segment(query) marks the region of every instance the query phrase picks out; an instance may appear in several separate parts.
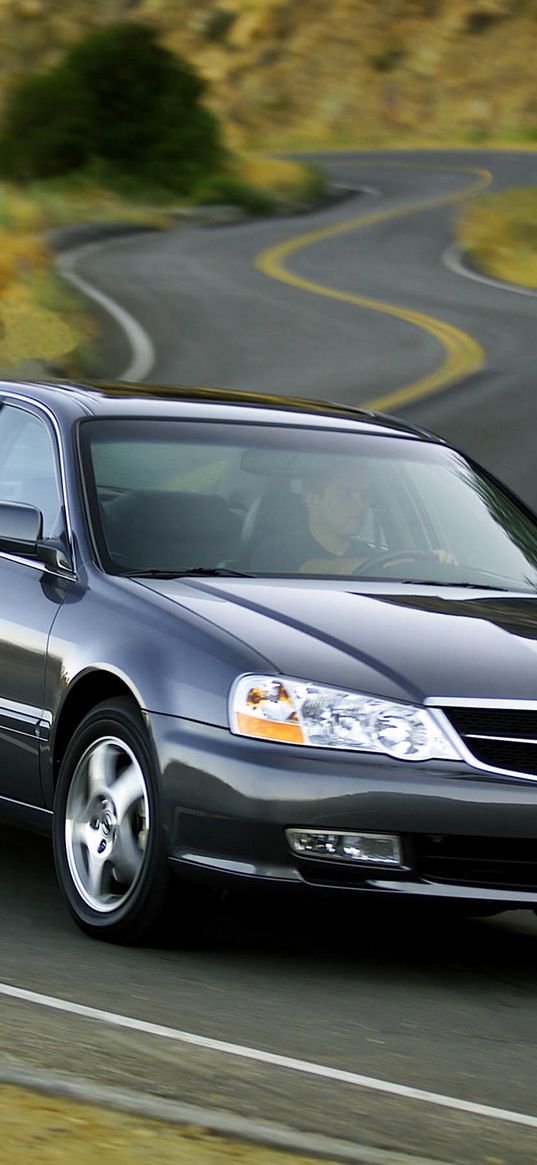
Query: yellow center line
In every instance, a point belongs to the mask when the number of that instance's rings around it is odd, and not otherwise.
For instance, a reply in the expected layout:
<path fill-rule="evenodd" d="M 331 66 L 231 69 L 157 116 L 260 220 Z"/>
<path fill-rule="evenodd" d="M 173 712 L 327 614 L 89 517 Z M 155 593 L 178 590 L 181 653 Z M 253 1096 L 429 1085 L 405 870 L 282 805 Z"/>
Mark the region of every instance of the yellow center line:
<path fill-rule="evenodd" d="M 301 234 L 263 250 L 255 258 L 255 267 L 268 276 L 308 292 L 400 319 L 432 335 L 444 347 L 445 357 L 441 365 L 430 374 L 366 403 L 361 407 L 387 410 L 433 394 L 442 388 L 483 367 L 485 360 L 484 350 L 474 338 L 460 329 L 442 320 L 413 309 L 350 293 L 306 279 L 292 273 L 285 264 L 289 257 L 319 242 L 382 222 L 412 215 L 444 205 L 468 199 L 487 187 L 492 180 L 491 171 L 480 168 L 429 166 L 423 168 L 447 172 L 457 171 L 474 175 L 474 181 L 454 193 L 415 202 L 397 210 L 372 212 L 332 226 Z M 418 168 L 409 163 L 385 163 L 382 168 Z"/>

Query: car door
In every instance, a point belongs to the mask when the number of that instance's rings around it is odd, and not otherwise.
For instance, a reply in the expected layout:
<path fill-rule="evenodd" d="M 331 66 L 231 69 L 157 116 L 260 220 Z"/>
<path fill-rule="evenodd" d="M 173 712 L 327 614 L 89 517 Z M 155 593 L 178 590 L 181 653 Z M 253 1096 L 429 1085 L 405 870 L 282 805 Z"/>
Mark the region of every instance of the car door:
<path fill-rule="evenodd" d="M 49 732 L 43 716 L 44 683 L 47 646 L 50 629 L 65 593 L 66 585 L 51 569 L 38 562 L 0 551 L 0 798 L 38 806 L 42 805 L 39 768 L 39 743 Z M 15 501 L 36 505 L 43 512 L 43 537 L 60 536 L 65 521 L 60 482 L 57 441 L 47 417 L 30 407 L 0 401 L 0 501 Z"/>

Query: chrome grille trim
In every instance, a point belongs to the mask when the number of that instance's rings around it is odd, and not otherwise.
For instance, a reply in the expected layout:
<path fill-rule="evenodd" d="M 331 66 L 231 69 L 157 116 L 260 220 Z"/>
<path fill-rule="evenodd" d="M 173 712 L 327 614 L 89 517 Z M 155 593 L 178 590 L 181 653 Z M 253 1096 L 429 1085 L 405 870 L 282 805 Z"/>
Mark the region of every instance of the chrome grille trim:
<path fill-rule="evenodd" d="M 528 744 L 537 746 L 537 737 L 521 737 L 499 736 L 490 734 L 472 733 L 465 733 L 463 738 L 470 739 L 496 741 L 506 743 Z"/>
<path fill-rule="evenodd" d="M 430 707 L 454 707 L 483 709 L 499 709 L 517 711 L 533 711 L 537 713 L 537 700 L 530 700 L 494 698 L 484 698 L 435 696 L 424 698 L 423 705 Z"/>

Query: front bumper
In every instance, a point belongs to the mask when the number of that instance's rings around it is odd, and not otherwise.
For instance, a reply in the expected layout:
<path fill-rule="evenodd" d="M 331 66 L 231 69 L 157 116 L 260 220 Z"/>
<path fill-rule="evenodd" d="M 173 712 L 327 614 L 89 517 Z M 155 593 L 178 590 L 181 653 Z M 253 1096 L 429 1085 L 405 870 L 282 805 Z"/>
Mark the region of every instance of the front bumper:
<path fill-rule="evenodd" d="M 537 907 L 537 783 L 479 771 L 463 763 L 439 762 L 405 763 L 367 754 L 276 744 L 234 736 L 228 731 L 150 712 L 147 720 L 154 741 L 162 782 L 162 803 L 170 860 L 180 873 L 192 879 L 304 889 L 354 890 L 381 895 L 403 895 L 459 899 L 505 906 Z M 325 858 L 302 858 L 290 851 L 285 838 L 286 827 L 312 828 L 397 834 L 402 840 L 404 866 L 388 869 Z"/>

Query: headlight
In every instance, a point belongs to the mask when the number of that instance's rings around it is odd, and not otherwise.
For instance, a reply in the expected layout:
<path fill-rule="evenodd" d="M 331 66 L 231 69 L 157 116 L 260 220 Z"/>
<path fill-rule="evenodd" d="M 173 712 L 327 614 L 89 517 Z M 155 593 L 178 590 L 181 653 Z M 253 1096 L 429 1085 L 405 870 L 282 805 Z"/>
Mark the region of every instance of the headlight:
<path fill-rule="evenodd" d="M 402 760 L 420 761 L 434 758 L 460 760 L 460 755 L 430 711 L 410 704 L 395 703 L 370 696 L 282 677 L 249 675 L 243 677 L 234 685 L 230 700 L 230 729 L 237 734 L 287 743 L 380 753 Z"/>

